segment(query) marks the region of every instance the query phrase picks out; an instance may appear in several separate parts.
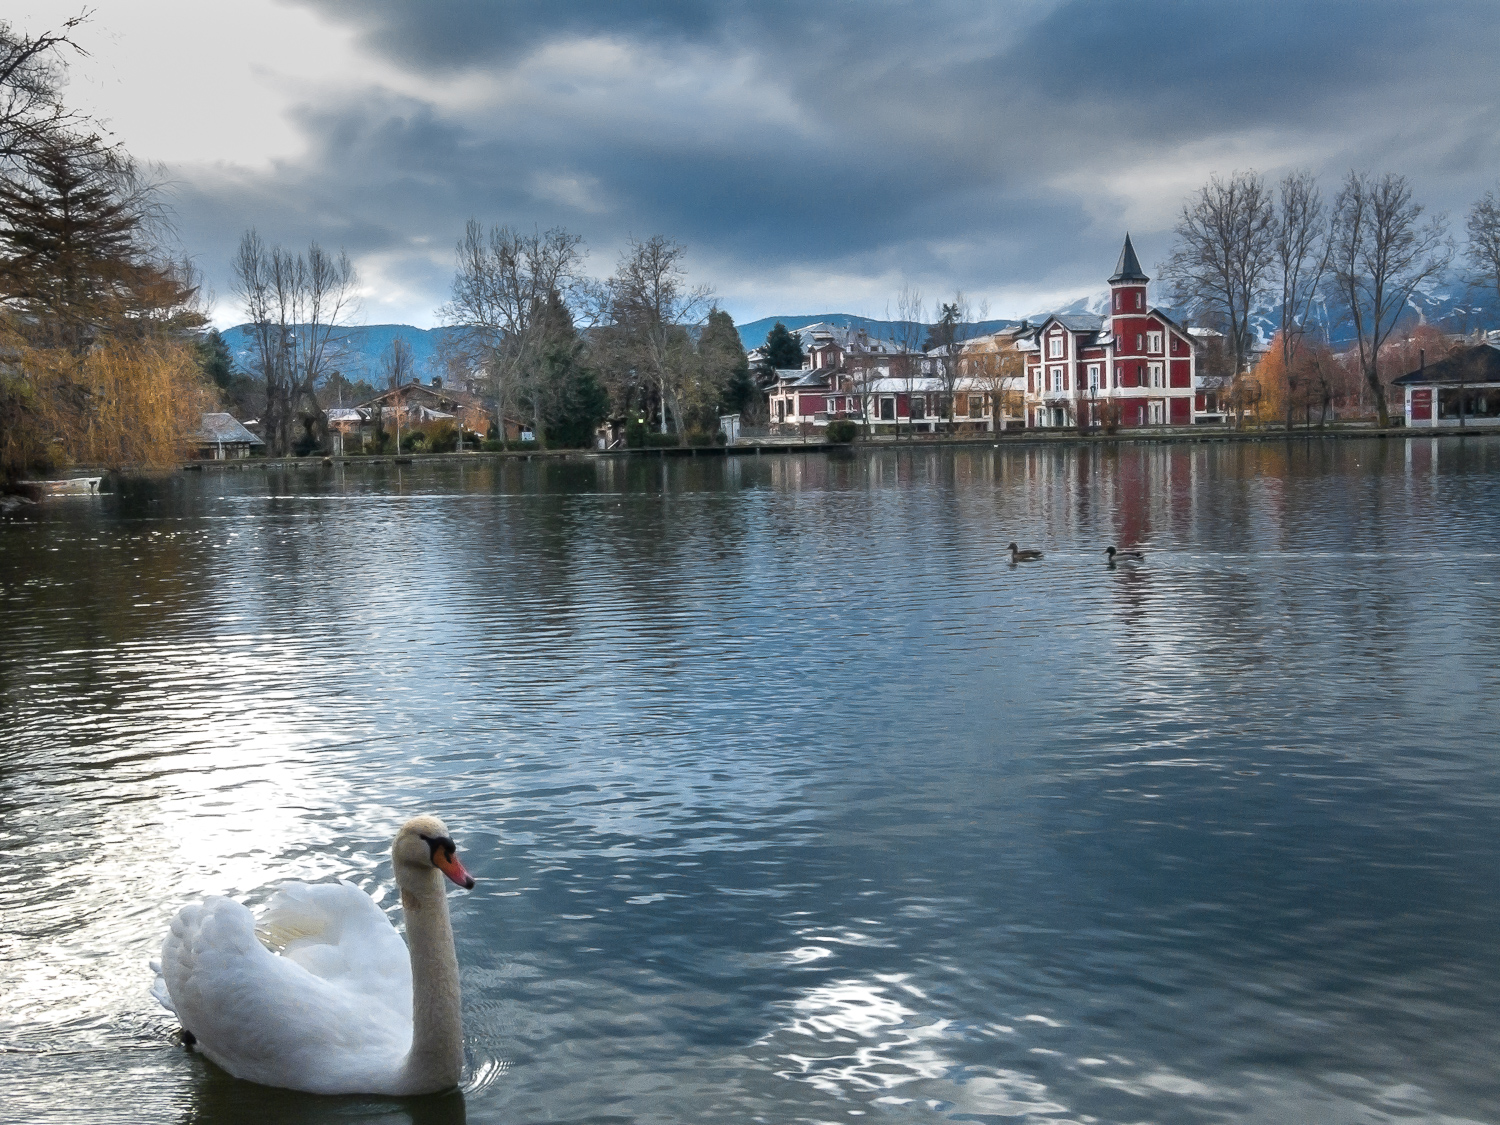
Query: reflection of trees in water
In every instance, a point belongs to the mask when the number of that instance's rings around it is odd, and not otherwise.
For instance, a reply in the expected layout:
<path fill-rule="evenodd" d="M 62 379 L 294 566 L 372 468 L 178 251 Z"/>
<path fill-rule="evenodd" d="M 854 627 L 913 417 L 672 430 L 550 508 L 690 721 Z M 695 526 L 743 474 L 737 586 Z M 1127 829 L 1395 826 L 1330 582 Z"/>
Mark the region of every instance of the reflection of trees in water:
<path fill-rule="evenodd" d="M 191 490 L 177 477 L 128 481 L 120 494 L 49 501 L 35 518 L 1 527 L 0 580 L 4 609 L 0 632 L 0 708 L 10 717 L 9 734 L 26 733 L 31 750 L 91 742 L 83 717 L 111 712 L 130 696 L 132 678 L 114 675 L 122 647 L 144 642 L 170 645 L 207 628 L 202 615 L 213 588 L 218 544 L 213 532 L 187 519 L 194 506 Z M 43 719 L 43 714 L 67 713 L 72 721 L 61 724 Z"/>
<path fill-rule="evenodd" d="M 214 555 L 212 538 L 184 521 L 193 501 L 180 478 L 167 477 L 126 482 L 120 494 L 50 500 L 33 519 L 14 522 L 2 528 L 4 547 L 0 552 L 0 590 L 6 591 L 7 643 L 0 651 L 0 668 L 16 669 L 58 652 L 128 642 L 146 633 L 193 628 L 198 622 L 180 611 L 195 608 L 212 585 Z"/>
<path fill-rule="evenodd" d="M 736 459 L 710 455 L 698 458 L 610 458 L 570 461 L 504 462 L 483 480 L 491 501 L 470 508 L 462 536 L 452 545 L 464 559 L 464 589 L 476 627 L 526 643 L 541 636 L 561 644 L 628 614 L 634 628 L 665 641 L 680 632 L 680 614 L 700 611 L 706 594 L 737 582 L 737 573 L 754 534 L 740 491 L 747 475 Z"/>

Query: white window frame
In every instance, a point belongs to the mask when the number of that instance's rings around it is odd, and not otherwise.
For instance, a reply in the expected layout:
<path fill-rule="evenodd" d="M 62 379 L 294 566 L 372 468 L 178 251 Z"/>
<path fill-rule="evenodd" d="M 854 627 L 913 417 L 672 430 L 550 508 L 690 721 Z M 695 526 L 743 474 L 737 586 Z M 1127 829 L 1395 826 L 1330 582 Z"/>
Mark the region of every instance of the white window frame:
<path fill-rule="evenodd" d="M 1063 380 L 1064 369 L 1062 365 L 1055 366 L 1050 369 L 1051 377 L 1050 381 L 1051 385 L 1051 389 L 1053 393 L 1060 393 L 1064 391 Z"/>
<path fill-rule="evenodd" d="M 1064 354 L 1064 341 L 1062 333 L 1058 332 L 1049 335 L 1048 340 L 1048 359 L 1062 358 Z"/>
<path fill-rule="evenodd" d="M 1163 333 L 1159 331 L 1147 332 L 1147 354 L 1163 354 Z"/>
<path fill-rule="evenodd" d="M 1143 307 L 1143 295 L 1141 291 L 1137 290 L 1135 294 L 1135 305 L 1137 310 L 1141 310 Z"/>
<path fill-rule="evenodd" d="M 1147 363 L 1148 379 L 1148 385 L 1153 388 L 1161 388 L 1165 386 L 1165 379 L 1164 364 L 1160 361 L 1153 361 Z"/>
<path fill-rule="evenodd" d="M 1165 402 L 1160 399 L 1151 399 L 1148 404 L 1148 425 L 1164 425 L 1166 419 Z"/>
<path fill-rule="evenodd" d="M 1097 363 L 1091 363 L 1088 367 L 1088 388 L 1095 391 L 1101 389 L 1101 365 Z"/>

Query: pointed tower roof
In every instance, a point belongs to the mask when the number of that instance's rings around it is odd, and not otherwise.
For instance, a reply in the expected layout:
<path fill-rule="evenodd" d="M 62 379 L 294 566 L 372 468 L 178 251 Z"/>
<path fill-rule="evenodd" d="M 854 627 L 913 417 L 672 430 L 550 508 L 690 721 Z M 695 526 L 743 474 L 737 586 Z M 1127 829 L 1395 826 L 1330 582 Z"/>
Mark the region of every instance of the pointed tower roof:
<path fill-rule="evenodd" d="M 1144 283 L 1150 280 L 1142 270 L 1128 233 L 1127 233 L 1115 272 L 1108 280 L 1109 284 L 1132 282 Z"/>

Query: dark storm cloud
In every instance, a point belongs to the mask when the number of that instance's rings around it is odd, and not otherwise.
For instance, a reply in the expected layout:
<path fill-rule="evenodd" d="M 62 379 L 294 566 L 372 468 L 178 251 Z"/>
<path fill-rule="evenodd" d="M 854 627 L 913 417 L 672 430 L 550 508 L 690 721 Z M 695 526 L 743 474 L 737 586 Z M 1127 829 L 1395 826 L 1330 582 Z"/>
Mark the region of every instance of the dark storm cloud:
<path fill-rule="evenodd" d="M 434 3 L 412 3 L 407 0 L 307 0 L 306 6 L 360 30 L 368 47 L 400 64 L 438 74 L 460 67 L 484 66 L 517 58 L 542 43 L 578 37 L 616 37 L 640 40 L 709 43 L 738 39 L 741 46 L 760 47 L 771 66 L 783 52 L 790 56 L 819 44 L 805 42 L 808 35 L 835 44 L 856 41 L 863 30 L 923 22 L 910 8 L 857 2 L 812 5 L 792 2 L 745 3 L 683 0 L 662 2 L 492 3 L 481 0 L 440 0 Z M 742 41 L 759 37 L 760 43 Z"/>
<path fill-rule="evenodd" d="M 1435 205 L 1460 211 L 1496 173 L 1493 73 L 1500 22 L 1492 5 L 1297 4 L 1035 3 L 1000 10 L 990 4 L 515 4 L 310 0 L 307 6 L 356 30 L 365 49 L 433 87 L 433 98 L 368 89 L 329 98 L 300 112 L 309 154 L 262 174 L 191 182 L 180 209 L 220 245 L 252 221 L 293 241 L 314 237 L 392 262 L 409 285 L 441 299 L 448 252 L 465 219 L 573 227 L 601 249 L 660 231 L 683 241 L 714 268 L 720 292 L 774 288 L 779 272 L 879 278 L 905 272 L 934 286 L 1058 288 L 1099 283 L 1131 218 L 1147 261 L 1165 251 L 1172 209 L 1207 172 L 1313 164 L 1332 183 L 1350 165 L 1407 172 Z M 508 95 L 494 109 L 452 108 L 435 90 L 465 77 L 526 85 L 527 97 Z M 605 49 L 597 76 L 576 56 L 539 72 L 546 50 Z M 796 307 L 743 311 L 832 311 L 836 295 L 818 291 Z M 735 73 L 749 84 L 721 97 L 702 93 Z M 603 249 L 594 269 L 607 272 L 613 253 Z"/>

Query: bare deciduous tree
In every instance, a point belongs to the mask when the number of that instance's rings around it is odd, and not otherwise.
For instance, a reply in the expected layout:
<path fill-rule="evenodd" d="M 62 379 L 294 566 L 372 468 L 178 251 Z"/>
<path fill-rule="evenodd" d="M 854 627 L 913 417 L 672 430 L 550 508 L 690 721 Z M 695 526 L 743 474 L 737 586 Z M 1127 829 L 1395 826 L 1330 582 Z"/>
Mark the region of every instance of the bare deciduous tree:
<path fill-rule="evenodd" d="M 55 146 L 60 136 L 84 125 L 84 118 L 65 107 L 60 97 L 64 78 L 64 48 L 84 57 L 88 54 L 72 38 L 72 33 L 88 19 L 88 11 L 63 22 L 59 30 L 32 36 L 17 33 L 9 22 L 0 19 L 0 165 L 14 167 L 39 151 Z"/>
<path fill-rule="evenodd" d="M 1006 426 L 1007 411 L 1013 408 L 1019 414 L 1024 398 L 1024 357 L 1017 347 L 1014 337 L 1008 334 L 998 333 L 990 337 L 971 341 L 963 356 L 963 370 L 973 385 L 982 389 L 988 399 L 994 433 L 1002 432 Z"/>
<path fill-rule="evenodd" d="M 1417 288 L 1446 269 L 1453 255 L 1444 216 L 1436 215 L 1423 222 L 1424 206 L 1414 201 L 1406 177 L 1389 173 L 1376 180 L 1366 173 L 1350 171 L 1334 203 L 1330 239 L 1329 271 L 1339 297 L 1355 331 L 1361 368 L 1376 405 L 1380 426 L 1389 426 L 1389 412 L 1379 370 L 1380 351 Z"/>
<path fill-rule="evenodd" d="M 1489 191 L 1471 207 L 1466 223 L 1468 237 L 1465 256 L 1474 273 L 1473 284 L 1491 290 L 1500 298 L 1500 200 L 1494 191 Z"/>
<path fill-rule="evenodd" d="M 1174 230 L 1176 241 L 1171 255 L 1161 270 L 1177 304 L 1190 310 L 1207 309 L 1224 321 L 1237 376 L 1245 367 L 1253 341 L 1249 320 L 1256 303 L 1268 294 L 1275 264 L 1276 218 L 1274 198 L 1261 177 L 1250 171 L 1233 173 L 1227 180 L 1215 176 L 1188 201 Z"/>
<path fill-rule="evenodd" d="M 1283 368 L 1288 384 L 1286 399 L 1286 426 L 1289 431 L 1292 425 L 1292 404 L 1299 370 L 1298 353 L 1306 333 L 1313 305 L 1321 294 L 1330 251 L 1322 195 L 1311 172 L 1299 171 L 1288 174 L 1281 183 L 1274 230 L 1275 265 L 1280 284 L 1280 342 Z"/>
<path fill-rule="evenodd" d="M 687 329 L 700 324 L 711 306 L 712 296 L 707 286 L 689 286 L 684 266 L 685 246 L 658 235 L 644 241 L 632 240 L 619 259 L 616 275 L 607 282 L 609 331 L 615 339 L 617 360 L 634 374 L 638 390 L 653 389 L 658 396 L 660 432 L 668 433 L 668 410 L 677 419 L 680 431 L 684 414 L 684 396 L 697 360 Z"/>
<path fill-rule="evenodd" d="M 327 438 L 327 416 L 316 396 L 317 383 L 330 370 L 337 357 L 340 330 L 346 327 L 355 310 L 357 277 L 349 258 L 341 251 L 335 258 L 313 241 L 306 255 L 266 246 L 254 229 L 245 233 L 232 264 L 237 290 L 249 319 L 254 365 L 266 382 L 266 411 L 261 429 L 270 453 L 283 456 L 291 451 L 295 440 L 293 422 L 300 420 L 311 443 L 322 445 Z"/>
<path fill-rule="evenodd" d="M 915 434 L 916 413 L 911 405 L 914 399 L 921 399 L 924 416 L 926 412 L 926 397 L 923 382 L 924 374 L 921 347 L 923 341 L 925 308 L 921 290 L 904 281 L 896 299 L 896 311 L 891 342 L 895 353 L 889 357 L 883 370 L 875 351 L 868 348 L 850 357 L 850 368 L 853 384 L 860 397 L 862 417 L 868 434 L 868 425 L 873 416 L 872 389 L 884 369 L 890 377 L 899 379 L 908 401 L 908 415 L 911 433 Z M 898 438 L 901 432 L 898 410 L 896 419 Z"/>
<path fill-rule="evenodd" d="M 382 366 L 388 389 L 396 389 L 411 381 L 414 376 L 415 366 L 412 348 L 404 338 L 398 336 L 393 339 L 390 347 L 382 357 Z"/>
<path fill-rule="evenodd" d="M 933 326 L 924 350 L 940 385 L 941 406 L 946 415 L 946 429 L 951 435 L 956 429 L 956 398 L 964 367 L 963 354 L 968 343 L 977 333 L 976 319 L 982 321 L 988 317 L 988 304 L 983 300 L 976 310 L 965 293 L 956 291 L 951 301 L 941 305 L 939 319 Z"/>
<path fill-rule="evenodd" d="M 581 271 L 585 257 L 581 237 L 559 227 L 525 233 L 509 226 L 491 227 L 487 234 L 482 224 L 471 218 L 456 248 L 457 262 L 451 300 L 439 311 L 444 323 L 457 329 L 456 338 L 470 365 L 482 369 L 496 403 L 498 430 L 504 441 L 506 415 L 524 397 L 534 408 L 544 397 L 535 385 L 549 341 L 548 330 L 557 318 L 547 315 L 552 302 L 559 301 L 574 313 L 589 305 L 589 286 Z M 532 419 L 540 435 L 540 418 Z"/>

